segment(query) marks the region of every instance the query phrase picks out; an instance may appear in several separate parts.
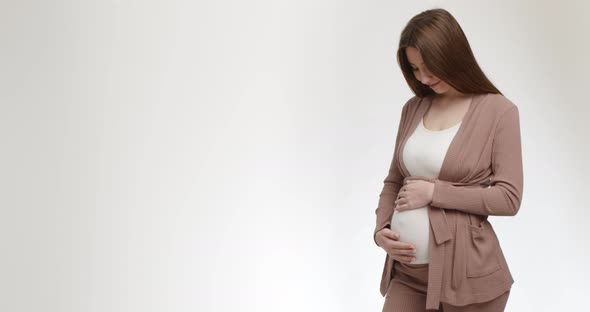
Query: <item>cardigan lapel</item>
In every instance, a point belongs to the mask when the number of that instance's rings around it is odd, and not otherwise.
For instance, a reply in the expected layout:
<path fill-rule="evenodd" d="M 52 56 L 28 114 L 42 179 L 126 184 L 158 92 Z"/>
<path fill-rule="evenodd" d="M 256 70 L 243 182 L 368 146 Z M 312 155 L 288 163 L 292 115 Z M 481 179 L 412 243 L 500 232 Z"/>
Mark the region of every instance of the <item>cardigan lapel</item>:
<path fill-rule="evenodd" d="M 442 163 L 438 178 L 447 181 L 454 181 L 457 179 L 456 174 L 456 166 L 462 142 L 466 134 L 467 125 L 471 122 L 474 109 L 481 97 L 481 95 L 474 94 L 471 101 L 468 109 L 459 127 L 448 148 Z M 399 148 L 398 161 L 398 165 L 404 177 L 404 184 L 406 179 L 412 179 L 417 178 L 431 180 L 430 178 L 411 176 L 403 161 L 403 150 L 407 141 L 418 125 L 432 104 L 432 94 L 421 99 L 416 110 L 409 118 L 409 122 L 403 129 L 405 128 Z M 435 240 L 438 245 L 452 239 L 444 209 L 437 208 L 435 209 L 429 206 L 428 212 Z"/>
<path fill-rule="evenodd" d="M 433 207 L 428 204 L 428 214 L 431 227 L 430 233 L 429 252 L 430 257 L 427 296 L 427 303 L 426 305 L 428 309 L 437 309 L 440 301 L 442 289 L 442 276 L 446 266 L 445 263 L 446 246 L 444 243 L 452 239 L 452 235 L 449 227 L 444 209 Z M 465 136 L 465 130 L 471 119 L 475 106 L 480 98 L 476 95 L 473 95 L 468 109 L 464 116 L 460 126 L 452 140 L 443 159 L 438 178 L 447 181 L 455 181 L 457 178 L 456 166 L 461 146 Z M 419 106 L 411 117 L 408 125 L 403 128 L 407 129 L 404 133 L 400 145 L 398 157 L 398 165 L 404 177 L 404 185 L 406 180 L 413 179 L 423 179 L 431 181 L 434 179 L 421 176 L 411 176 L 404 164 L 403 159 L 403 149 L 409 137 L 415 130 L 432 103 L 432 95 L 422 99 Z M 453 262 L 453 270 L 461 270 L 457 266 L 462 267 L 464 263 L 463 259 L 460 260 L 456 258 Z M 456 273 L 453 276 L 452 284 L 456 287 L 460 282 L 462 276 Z M 455 241 L 455 247 L 457 247 L 457 241 Z"/>
<path fill-rule="evenodd" d="M 451 170 L 450 166 L 456 164 L 458 160 L 457 158 L 460 150 L 461 143 L 466 134 L 465 132 L 468 124 L 471 120 L 474 110 L 482 95 L 473 94 L 470 104 L 467 111 L 464 116 L 462 121 L 448 148 L 442 163 L 439 174 L 439 179 L 447 181 L 453 181 L 455 176 L 455 172 Z M 408 177 L 410 175 L 403 161 L 403 150 L 406 143 L 409 138 L 413 133 L 432 104 L 433 95 L 429 95 L 421 99 L 419 106 L 415 112 L 410 118 L 410 122 L 406 128 L 399 148 L 400 152 L 398 156 L 399 161 L 399 165 L 404 177 Z"/>

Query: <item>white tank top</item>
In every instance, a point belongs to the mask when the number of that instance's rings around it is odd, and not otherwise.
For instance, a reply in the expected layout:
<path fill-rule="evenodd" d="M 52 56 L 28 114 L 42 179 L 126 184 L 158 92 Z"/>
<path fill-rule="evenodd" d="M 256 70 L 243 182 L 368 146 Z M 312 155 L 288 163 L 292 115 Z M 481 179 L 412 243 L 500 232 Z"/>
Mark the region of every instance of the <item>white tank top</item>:
<path fill-rule="evenodd" d="M 438 177 L 441 166 L 449 146 L 456 133 L 460 126 L 461 122 L 447 129 L 436 131 L 425 128 L 422 118 L 416 129 L 406 142 L 402 154 L 404 164 L 411 176 L 417 175 L 432 178 Z M 416 259 L 410 263 L 417 264 L 429 263 L 429 219 L 427 211 L 428 206 L 423 207 L 400 212 L 394 211 L 391 221 L 391 230 L 400 234 L 399 241 L 413 244 L 416 248 Z"/>

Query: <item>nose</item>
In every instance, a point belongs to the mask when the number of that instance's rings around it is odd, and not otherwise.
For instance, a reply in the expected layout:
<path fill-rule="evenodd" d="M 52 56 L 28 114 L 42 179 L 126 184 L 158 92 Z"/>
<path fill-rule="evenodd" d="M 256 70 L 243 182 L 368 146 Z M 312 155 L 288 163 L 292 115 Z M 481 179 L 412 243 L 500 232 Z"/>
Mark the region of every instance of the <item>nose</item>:
<path fill-rule="evenodd" d="M 432 75 L 428 74 L 425 74 L 421 77 L 423 78 L 422 81 L 424 84 L 431 84 L 435 82 L 436 82 L 436 80 Z"/>
<path fill-rule="evenodd" d="M 428 80 L 424 81 L 422 81 L 426 84 L 430 84 L 436 81 L 431 73 L 426 69 L 425 69 L 422 75 L 422 78 L 426 78 Z"/>

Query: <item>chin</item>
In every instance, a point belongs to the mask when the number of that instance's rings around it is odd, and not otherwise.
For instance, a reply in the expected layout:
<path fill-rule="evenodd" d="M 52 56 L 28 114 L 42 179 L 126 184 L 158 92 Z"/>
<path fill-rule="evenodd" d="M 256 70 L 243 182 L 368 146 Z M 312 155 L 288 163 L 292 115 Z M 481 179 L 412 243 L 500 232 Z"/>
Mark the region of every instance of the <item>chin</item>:
<path fill-rule="evenodd" d="M 450 90 L 444 86 L 440 86 L 436 89 L 432 89 L 435 93 L 439 94 L 443 94 L 447 92 L 448 91 Z"/>

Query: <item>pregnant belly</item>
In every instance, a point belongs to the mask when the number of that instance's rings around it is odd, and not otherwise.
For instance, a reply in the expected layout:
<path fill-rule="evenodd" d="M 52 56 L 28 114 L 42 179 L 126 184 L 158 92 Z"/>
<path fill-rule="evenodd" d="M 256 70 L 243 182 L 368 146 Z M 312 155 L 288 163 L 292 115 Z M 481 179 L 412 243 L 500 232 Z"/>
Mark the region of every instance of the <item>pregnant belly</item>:
<path fill-rule="evenodd" d="M 416 249 L 416 259 L 410 263 L 428 263 L 429 261 L 428 251 L 429 237 L 429 227 L 428 206 L 420 208 L 397 212 L 395 210 L 391 220 L 391 230 L 400 234 L 399 241 L 412 244 Z"/>

